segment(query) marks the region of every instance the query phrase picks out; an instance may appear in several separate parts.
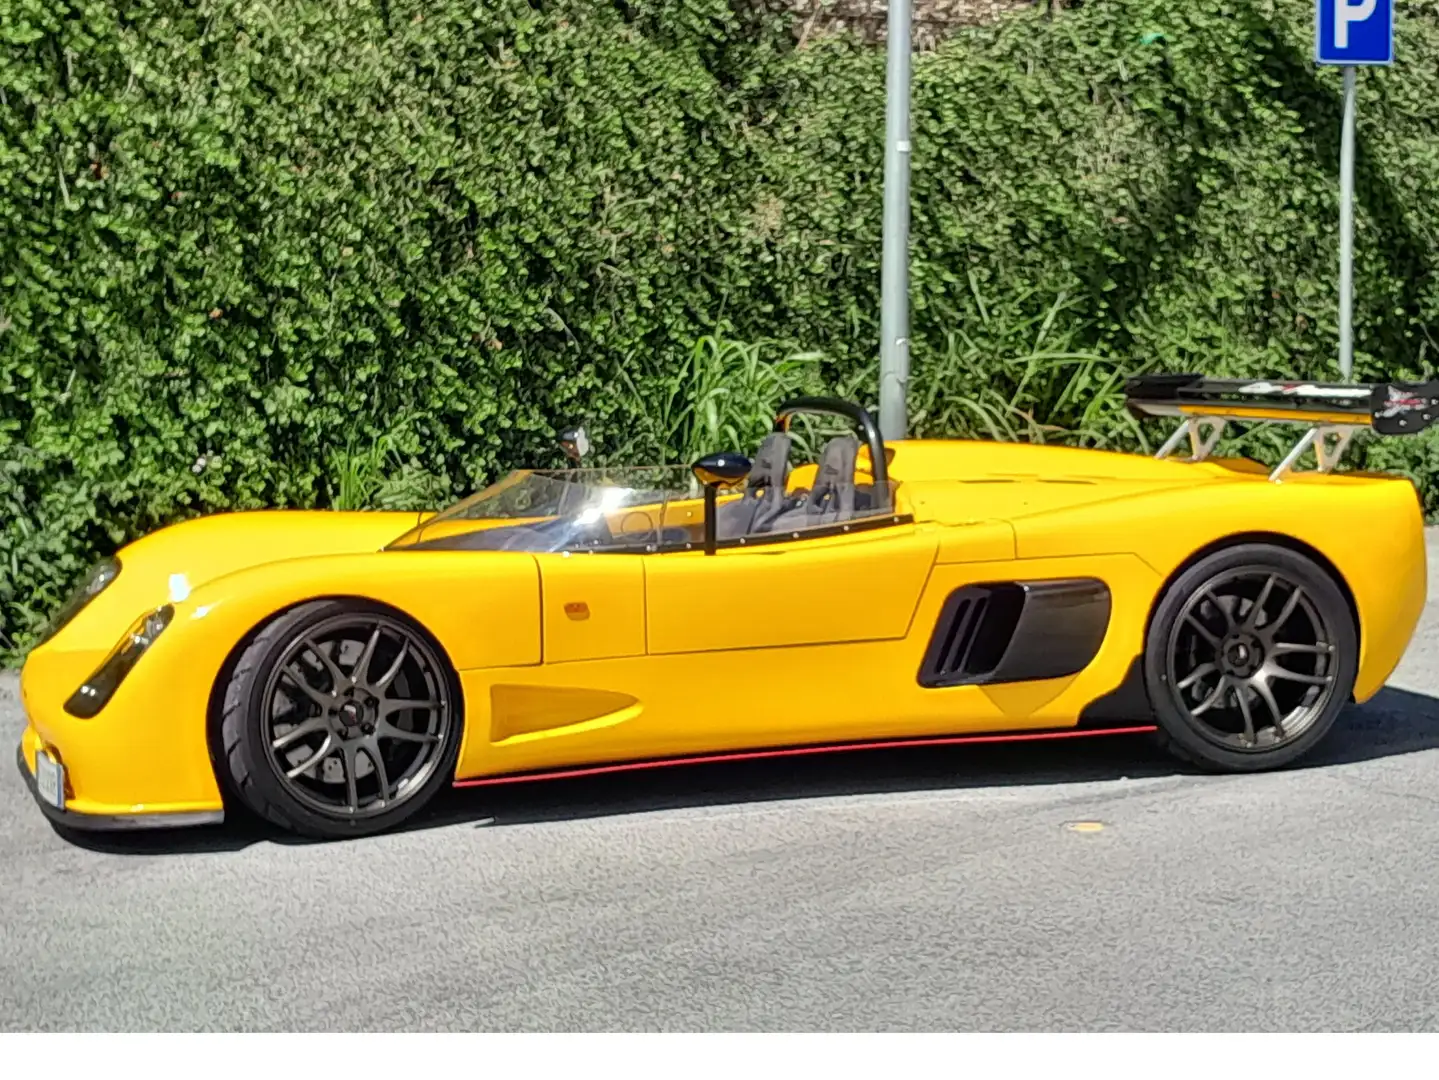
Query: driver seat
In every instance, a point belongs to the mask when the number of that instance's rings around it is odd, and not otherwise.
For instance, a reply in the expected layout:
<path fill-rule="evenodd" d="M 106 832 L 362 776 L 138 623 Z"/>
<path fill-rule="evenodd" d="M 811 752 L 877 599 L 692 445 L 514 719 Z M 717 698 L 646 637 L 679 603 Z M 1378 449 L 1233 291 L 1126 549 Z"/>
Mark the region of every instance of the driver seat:
<path fill-rule="evenodd" d="M 766 531 L 775 532 L 811 528 L 848 521 L 854 516 L 856 499 L 855 473 L 860 442 L 854 435 L 842 435 L 829 440 L 821 450 L 813 487 L 798 505 L 774 518 Z"/>
<path fill-rule="evenodd" d="M 717 540 L 734 539 L 753 533 L 767 531 L 770 524 L 784 509 L 789 458 L 792 441 L 788 433 L 774 432 L 765 437 L 755 454 L 742 497 L 719 507 L 716 523 Z"/>

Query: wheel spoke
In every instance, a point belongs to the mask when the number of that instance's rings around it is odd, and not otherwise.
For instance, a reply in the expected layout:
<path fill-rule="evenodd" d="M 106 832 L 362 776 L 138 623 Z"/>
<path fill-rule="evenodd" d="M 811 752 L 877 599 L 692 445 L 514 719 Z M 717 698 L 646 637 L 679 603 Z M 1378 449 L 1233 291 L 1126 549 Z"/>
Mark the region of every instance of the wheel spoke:
<path fill-rule="evenodd" d="M 318 732 L 327 730 L 327 722 L 323 716 L 317 716 L 305 720 L 287 732 L 273 739 L 272 748 L 276 750 L 282 750 L 302 738 Z"/>
<path fill-rule="evenodd" d="M 377 623 L 351 673 L 351 681 L 357 685 L 368 689 L 368 674 L 382 631 L 381 625 Z"/>
<path fill-rule="evenodd" d="M 1259 618 L 1278 578 L 1277 574 L 1270 574 L 1266 580 L 1257 599 L 1253 603 L 1248 614 L 1243 621 L 1243 629 L 1252 631 L 1257 627 Z"/>
<path fill-rule="evenodd" d="M 1218 637 L 1211 632 L 1208 628 L 1204 626 L 1195 613 L 1191 611 L 1186 617 L 1186 622 L 1200 633 L 1209 645 L 1217 650 L 1220 643 Z"/>
<path fill-rule="evenodd" d="M 1204 677 L 1217 671 L 1217 665 L 1212 662 L 1206 662 L 1197 667 L 1187 676 L 1176 684 L 1176 688 L 1180 690 L 1186 689 Z"/>
<path fill-rule="evenodd" d="M 1248 684 L 1264 702 L 1273 717 L 1273 725 L 1277 738 L 1284 739 L 1283 722 L 1283 717 L 1272 690 L 1266 677 L 1260 675 L 1252 679 Z"/>
<path fill-rule="evenodd" d="M 1312 686 L 1327 686 L 1334 680 L 1334 675 L 1324 675 L 1320 676 L 1304 674 L 1290 671 L 1274 664 L 1269 670 L 1270 678 L 1276 678 Z"/>
<path fill-rule="evenodd" d="M 353 745 L 347 744 L 342 747 L 342 756 L 344 767 L 347 791 L 348 805 L 352 813 L 359 811 L 359 801 L 357 780 L 358 754 Z"/>
<path fill-rule="evenodd" d="M 371 738 L 363 748 L 364 753 L 369 757 L 375 770 L 378 785 L 379 799 L 382 804 L 388 802 L 390 786 L 382 755 L 375 740 Z"/>
<path fill-rule="evenodd" d="M 292 683 L 314 702 L 323 708 L 327 708 L 333 704 L 334 696 L 319 690 L 312 686 L 306 679 L 303 672 L 294 661 L 283 669 L 282 673 Z"/>
<path fill-rule="evenodd" d="M 303 642 L 321 661 L 333 681 L 332 693 L 336 694 L 347 686 L 353 685 L 352 681 L 342 670 L 334 659 L 312 638 L 306 637 Z"/>
<path fill-rule="evenodd" d="M 1244 738 L 1247 744 L 1254 745 L 1257 740 L 1252 716 L 1248 702 L 1248 686 L 1241 684 L 1236 689 L 1236 697 L 1238 701 L 1244 724 Z"/>
<path fill-rule="evenodd" d="M 1198 705 L 1190 709 L 1191 716 L 1197 716 L 1208 711 L 1221 701 L 1224 693 L 1230 686 L 1229 676 L 1221 676 L 1212 692 Z"/>
<path fill-rule="evenodd" d="M 1334 654 L 1334 646 L 1326 643 L 1312 645 L 1293 643 L 1275 643 L 1269 649 L 1270 656 L 1279 656 L 1289 654 L 1298 654 L 1329 656 Z"/>
<path fill-rule="evenodd" d="M 440 707 L 440 702 L 436 700 L 417 700 L 394 699 L 381 701 L 378 708 L 380 717 L 387 717 L 397 712 L 413 709 L 418 710 L 432 711 Z"/>
<path fill-rule="evenodd" d="M 439 735 L 429 733 L 413 732 L 397 727 L 383 719 L 376 727 L 375 739 L 385 738 L 394 739 L 400 741 L 418 743 L 433 743 L 439 740 Z"/>
<path fill-rule="evenodd" d="M 398 675 L 408 655 L 410 644 L 407 638 L 402 644 L 400 649 L 390 667 L 371 687 L 372 691 L 377 693 L 385 691 Z"/>
<path fill-rule="evenodd" d="M 314 754 L 299 765 L 287 771 L 285 776 L 292 781 L 302 774 L 323 761 L 334 749 L 333 735 L 327 734 L 324 741 L 320 747 Z"/>
<path fill-rule="evenodd" d="M 1268 624 L 1272 632 L 1277 632 L 1287 621 L 1303 598 L 1303 591 L 1299 586 L 1295 585 L 1292 592 L 1282 608 L 1280 613 L 1272 623 Z"/>

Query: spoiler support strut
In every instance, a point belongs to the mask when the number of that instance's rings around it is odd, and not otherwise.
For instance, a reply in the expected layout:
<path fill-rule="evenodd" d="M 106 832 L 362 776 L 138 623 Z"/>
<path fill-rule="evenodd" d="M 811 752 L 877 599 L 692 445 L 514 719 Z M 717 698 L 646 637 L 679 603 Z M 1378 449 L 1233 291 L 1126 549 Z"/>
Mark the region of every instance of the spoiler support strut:
<path fill-rule="evenodd" d="M 1216 447 L 1227 425 L 1227 421 L 1221 417 L 1200 416 L 1196 415 L 1185 419 L 1159 450 L 1156 456 L 1161 459 L 1169 457 L 1188 436 L 1191 447 L 1191 456 L 1185 460 L 1192 462 L 1199 462 L 1209 457 Z M 1202 429 L 1205 423 L 1212 425 L 1209 435 L 1204 435 Z"/>
<path fill-rule="evenodd" d="M 1269 479 L 1279 483 L 1310 447 L 1314 448 L 1317 461 L 1317 472 L 1328 473 L 1334 470 L 1359 427 L 1352 425 L 1317 425 L 1308 429 L 1277 467 L 1271 473 Z"/>
<path fill-rule="evenodd" d="M 1335 469 L 1360 425 L 1315 424 L 1309 427 L 1269 476 L 1270 481 L 1279 482 L 1290 472 L 1312 446 L 1315 451 L 1318 472 L 1329 473 Z M 1183 460 L 1190 463 L 1204 461 L 1212 455 L 1229 423 L 1224 417 L 1195 416 L 1184 419 L 1155 455 L 1159 460 L 1170 457 L 1188 437 L 1192 453 Z M 1211 425 L 1207 434 L 1203 429 L 1205 424 Z"/>

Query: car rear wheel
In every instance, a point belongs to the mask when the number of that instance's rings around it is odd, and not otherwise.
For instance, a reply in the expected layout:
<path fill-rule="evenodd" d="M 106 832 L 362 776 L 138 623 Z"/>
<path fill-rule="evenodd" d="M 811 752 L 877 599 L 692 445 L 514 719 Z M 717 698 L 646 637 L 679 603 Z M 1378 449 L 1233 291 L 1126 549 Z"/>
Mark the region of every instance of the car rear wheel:
<path fill-rule="evenodd" d="M 263 627 L 240 656 L 226 688 L 221 726 L 225 767 L 233 792 L 257 814 L 293 832 L 325 839 L 373 834 L 412 818 L 452 777 L 460 743 L 459 690 L 452 670 L 429 634 L 396 611 L 358 601 L 316 601 L 291 609 Z"/>
<path fill-rule="evenodd" d="M 1146 683 L 1166 747 L 1178 757 L 1219 771 L 1246 772 L 1282 767 L 1304 755 L 1322 739 L 1349 700 L 1357 673 L 1358 637 L 1349 604 L 1329 574 L 1301 554 L 1272 544 L 1243 544 L 1208 555 L 1180 575 L 1163 596 L 1149 628 L 1145 659 Z"/>

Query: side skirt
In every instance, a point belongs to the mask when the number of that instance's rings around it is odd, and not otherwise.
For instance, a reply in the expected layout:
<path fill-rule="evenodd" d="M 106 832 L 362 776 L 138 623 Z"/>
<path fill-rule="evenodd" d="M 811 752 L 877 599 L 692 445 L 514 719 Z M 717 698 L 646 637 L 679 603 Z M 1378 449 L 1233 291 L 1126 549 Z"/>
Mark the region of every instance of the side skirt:
<path fill-rule="evenodd" d="M 455 781 L 454 788 L 465 788 L 580 777 L 646 770 L 677 766 L 831 754 L 857 751 L 978 744 L 1032 742 L 1091 737 L 1152 733 L 1158 729 L 1151 723 L 1119 727 L 1071 728 L 1066 729 L 821 744 L 642 760 L 550 770 L 496 775 Z"/>

